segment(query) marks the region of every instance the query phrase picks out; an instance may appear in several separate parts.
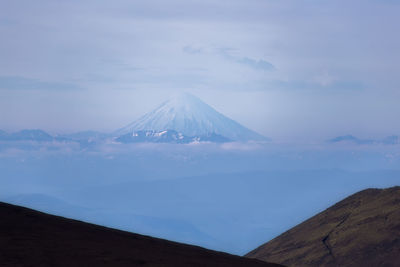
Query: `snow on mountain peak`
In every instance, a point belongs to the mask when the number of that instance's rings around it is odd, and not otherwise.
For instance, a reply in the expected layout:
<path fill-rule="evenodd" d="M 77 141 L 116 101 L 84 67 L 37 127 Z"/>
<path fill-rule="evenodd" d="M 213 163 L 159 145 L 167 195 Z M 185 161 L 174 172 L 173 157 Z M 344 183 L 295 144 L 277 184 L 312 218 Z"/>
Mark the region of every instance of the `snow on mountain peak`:
<path fill-rule="evenodd" d="M 164 102 L 154 110 L 141 117 L 137 120 L 123 128 L 116 131 L 116 134 L 120 135 L 130 133 L 137 131 L 149 130 L 158 131 L 173 130 L 188 136 L 208 136 L 213 134 L 217 134 L 233 140 L 241 141 L 256 140 L 266 140 L 266 138 L 253 131 L 246 128 L 238 123 L 223 115 L 195 96 L 188 93 L 174 94 L 169 100 Z"/>

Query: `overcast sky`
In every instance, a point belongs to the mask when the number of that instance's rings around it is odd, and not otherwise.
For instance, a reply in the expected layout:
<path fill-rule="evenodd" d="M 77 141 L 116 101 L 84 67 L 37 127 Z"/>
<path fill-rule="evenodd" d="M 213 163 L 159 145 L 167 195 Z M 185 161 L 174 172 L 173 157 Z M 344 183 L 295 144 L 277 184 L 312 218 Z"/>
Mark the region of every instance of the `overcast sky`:
<path fill-rule="evenodd" d="M 193 93 L 221 112 L 248 127 L 276 140 L 297 139 L 322 139 L 348 133 L 364 137 L 377 137 L 400 133 L 399 117 L 400 113 L 400 37 L 398 28 L 400 24 L 400 1 L 392 0 L 291 0 L 215 0 L 131 1 L 71 0 L 67 1 L 43 0 L 0 0 L 0 129 L 12 131 L 24 128 L 39 128 L 52 132 L 67 132 L 91 129 L 109 131 L 122 127 L 156 106 L 174 92 L 185 91 Z"/>

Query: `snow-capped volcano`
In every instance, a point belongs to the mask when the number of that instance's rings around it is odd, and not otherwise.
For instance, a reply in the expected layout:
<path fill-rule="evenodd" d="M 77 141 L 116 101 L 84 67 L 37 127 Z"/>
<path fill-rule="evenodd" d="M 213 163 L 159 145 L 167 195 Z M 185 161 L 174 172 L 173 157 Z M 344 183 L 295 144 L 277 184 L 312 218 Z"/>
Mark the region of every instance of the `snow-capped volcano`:
<path fill-rule="evenodd" d="M 243 126 L 231 119 L 223 115 L 193 95 L 186 93 L 181 93 L 174 96 L 160 105 L 159 107 L 141 117 L 137 120 L 123 128 L 116 131 L 117 136 L 145 130 L 158 131 L 173 130 L 187 136 L 208 136 L 215 134 L 237 141 L 246 141 L 253 140 L 255 141 L 266 140 L 266 138 L 255 132 Z"/>

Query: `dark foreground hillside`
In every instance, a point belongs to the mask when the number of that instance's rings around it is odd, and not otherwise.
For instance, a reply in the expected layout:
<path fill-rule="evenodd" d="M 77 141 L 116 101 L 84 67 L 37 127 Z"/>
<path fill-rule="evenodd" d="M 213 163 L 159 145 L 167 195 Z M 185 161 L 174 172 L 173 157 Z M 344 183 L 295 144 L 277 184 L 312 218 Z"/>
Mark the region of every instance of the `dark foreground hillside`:
<path fill-rule="evenodd" d="M 386 189 L 368 189 L 357 193 L 339 202 L 333 206 L 293 228 L 249 253 L 245 256 L 272 262 L 276 262 L 290 266 L 391 266 L 400 266 L 400 186 Z"/>
<path fill-rule="evenodd" d="M 0 202 L 0 266 L 116 266 L 172 266 L 176 267 L 183 266 L 229 266 L 258 267 L 278 266 L 280 265 L 266 263 L 258 260 L 245 258 L 224 253 L 213 251 L 198 247 L 135 234 L 46 214 L 29 209 Z"/>

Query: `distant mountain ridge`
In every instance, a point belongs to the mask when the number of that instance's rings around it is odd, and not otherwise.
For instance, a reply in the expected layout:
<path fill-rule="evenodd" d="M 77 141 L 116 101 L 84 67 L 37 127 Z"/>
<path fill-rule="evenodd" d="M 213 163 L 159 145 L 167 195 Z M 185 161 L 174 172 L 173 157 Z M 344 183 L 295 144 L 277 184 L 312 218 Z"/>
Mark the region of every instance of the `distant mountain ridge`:
<path fill-rule="evenodd" d="M 17 142 L 21 141 L 44 142 L 76 142 L 85 145 L 93 144 L 102 142 L 108 139 L 123 143 L 138 143 L 142 142 L 159 143 L 166 143 L 185 144 L 195 142 L 212 142 L 216 143 L 233 142 L 234 140 L 222 135 L 212 132 L 202 135 L 186 135 L 181 132 L 172 129 L 158 130 L 142 130 L 134 131 L 119 135 L 119 131 L 114 133 L 106 133 L 95 131 L 84 131 L 67 134 L 60 134 L 52 135 L 40 129 L 24 129 L 17 132 L 9 133 L 3 130 L 0 130 L 0 141 L 6 141 Z M 361 139 L 351 135 L 343 135 L 325 141 L 332 144 L 339 143 L 351 143 L 359 145 L 395 145 L 400 144 L 400 136 L 394 135 L 388 136 L 382 139 Z M 268 140 L 266 137 L 264 140 Z"/>
<path fill-rule="evenodd" d="M 186 136 L 195 137 L 201 137 L 213 135 L 222 136 L 233 141 L 265 141 L 269 139 L 243 126 L 220 113 L 193 95 L 186 93 L 181 93 L 174 96 L 160 105 L 154 110 L 144 115 L 135 121 L 124 127 L 114 133 L 119 136 L 140 131 L 154 131 L 159 132 L 168 130 L 172 130 Z"/>
<path fill-rule="evenodd" d="M 32 141 L 45 142 L 49 142 L 54 140 L 54 137 L 42 130 L 38 129 L 26 129 L 13 133 L 8 133 L 4 131 L 0 131 L 0 140 L 7 141 Z"/>
<path fill-rule="evenodd" d="M 345 135 L 343 136 L 339 136 L 328 140 L 327 142 L 330 143 L 334 143 L 349 142 L 360 145 L 375 144 L 380 144 L 391 145 L 400 144 L 400 137 L 396 135 L 388 136 L 384 138 L 379 140 L 369 139 L 361 139 L 356 137 L 352 135 Z"/>
<path fill-rule="evenodd" d="M 187 136 L 174 130 L 154 131 L 137 131 L 119 136 L 115 136 L 111 134 L 103 133 L 95 131 L 90 131 L 78 132 L 70 134 L 59 134 L 53 136 L 42 130 L 37 129 L 33 130 L 27 129 L 14 133 L 10 133 L 0 130 L 0 141 L 20 142 L 24 142 L 28 141 L 33 142 L 76 142 L 82 145 L 86 146 L 90 144 L 100 143 L 108 139 L 121 143 L 140 143 L 144 142 L 153 143 L 165 143 L 186 144 L 196 142 L 213 142 L 218 143 L 231 142 L 232 140 L 220 135 L 213 133 L 202 136 Z"/>
<path fill-rule="evenodd" d="M 38 129 L 25 129 L 20 131 L 12 133 L 8 133 L 4 131 L 0 130 L 0 141 L 12 141 L 16 142 L 20 141 L 47 142 L 77 142 L 81 143 L 88 142 L 92 142 L 106 139 L 111 136 L 109 134 L 92 131 L 79 132 L 71 134 L 62 134 L 52 135 L 42 130 Z"/>

